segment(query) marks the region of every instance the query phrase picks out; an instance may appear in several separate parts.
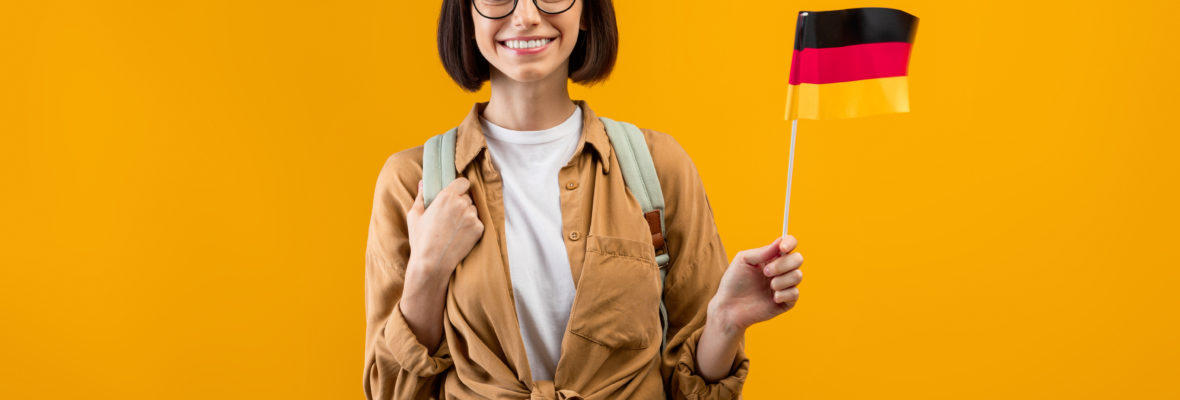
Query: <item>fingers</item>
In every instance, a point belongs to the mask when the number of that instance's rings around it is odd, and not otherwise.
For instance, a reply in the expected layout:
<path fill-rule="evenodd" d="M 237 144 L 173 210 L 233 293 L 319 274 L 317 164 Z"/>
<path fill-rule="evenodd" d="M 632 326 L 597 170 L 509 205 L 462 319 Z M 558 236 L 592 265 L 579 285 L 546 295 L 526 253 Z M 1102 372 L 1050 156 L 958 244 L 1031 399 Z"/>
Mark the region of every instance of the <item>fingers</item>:
<path fill-rule="evenodd" d="M 791 252 L 795 249 L 798 243 L 797 239 L 792 235 L 788 235 L 778 238 L 770 244 L 759 248 L 746 250 L 738 254 L 739 259 L 746 264 L 753 266 L 758 266 L 775 259 L 780 256 Z M 769 274 L 766 276 L 772 276 L 778 274 Z"/>
<path fill-rule="evenodd" d="M 794 250 L 798 243 L 797 239 L 792 235 L 786 235 L 780 243 L 780 251 L 783 253 L 788 253 Z"/>
<path fill-rule="evenodd" d="M 418 184 L 418 189 L 417 194 L 411 209 L 411 214 L 421 214 L 425 211 L 423 195 L 423 182 L 421 179 Z"/>
<path fill-rule="evenodd" d="M 464 177 L 458 177 L 454 180 L 445 188 L 443 190 L 451 193 L 455 195 L 465 195 L 470 187 L 470 182 Z"/>
<path fill-rule="evenodd" d="M 475 230 L 482 231 L 484 227 L 482 223 L 479 218 L 476 208 L 472 205 L 465 213 L 465 217 L 469 222 L 470 220 Z"/>
<path fill-rule="evenodd" d="M 471 206 L 474 204 L 469 194 L 470 181 L 463 177 L 458 177 L 440 192 L 438 198 L 443 198 L 454 197 L 459 200 L 458 204 L 465 206 Z"/>
<path fill-rule="evenodd" d="M 781 304 L 784 309 L 792 308 L 799 299 L 799 290 L 797 286 L 801 283 L 803 273 L 800 268 L 803 261 L 803 254 L 794 251 L 798 243 L 797 239 L 791 235 L 785 235 L 778 244 L 778 250 L 787 255 L 773 260 L 763 267 L 764 276 L 772 277 L 770 289 L 774 290 L 773 297 L 775 302 Z"/>
<path fill-rule="evenodd" d="M 774 300 L 776 303 L 787 304 L 793 304 L 798 300 L 799 296 L 799 289 L 795 287 L 792 287 L 787 289 L 779 291 L 774 291 Z"/>
<path fill-rule="evenodd" d="M 774 260 L 766 265 L 763 269 L 764 276 L 770 277 L 780 275 L 790 271 L 798 269 L 801 265 L 803 261 L 803 257 L 801 253 L 793 252 L 785 256 Z"/>
<path fill-rule="evenodd" d="M 764 263 L 777 257 L 780 256 L 779 245 L 782 238 L 776 238 L 775 241 L 768 245 L 753 249 L 745 250 L 738 253 L 737 258 L 746 264 L 752 266 L 760 266 Z"/>
<path fill-rule="evenodd" d="M 802 275 L 802 269 L 796 269 L 789 272 L 774 277 L 771 281 L 771 288 L 776 291 L 784 290 L 796 286 L 801 283 Z"/>

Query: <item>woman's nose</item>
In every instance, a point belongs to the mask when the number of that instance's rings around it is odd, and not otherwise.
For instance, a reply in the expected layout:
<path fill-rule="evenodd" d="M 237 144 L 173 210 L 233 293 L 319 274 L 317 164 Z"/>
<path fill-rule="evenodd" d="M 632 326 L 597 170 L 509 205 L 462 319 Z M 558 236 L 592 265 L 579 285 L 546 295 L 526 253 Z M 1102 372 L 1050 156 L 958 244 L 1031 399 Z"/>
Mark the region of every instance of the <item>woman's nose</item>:
<path fill-rule="evenodd" d="M 539 24 L 541 16 L 540 13 L 535 4 L 532 0 L 518 0 L 518 3 L 512 15 L 513 25 L 521 27 L 527 27 Z"/>

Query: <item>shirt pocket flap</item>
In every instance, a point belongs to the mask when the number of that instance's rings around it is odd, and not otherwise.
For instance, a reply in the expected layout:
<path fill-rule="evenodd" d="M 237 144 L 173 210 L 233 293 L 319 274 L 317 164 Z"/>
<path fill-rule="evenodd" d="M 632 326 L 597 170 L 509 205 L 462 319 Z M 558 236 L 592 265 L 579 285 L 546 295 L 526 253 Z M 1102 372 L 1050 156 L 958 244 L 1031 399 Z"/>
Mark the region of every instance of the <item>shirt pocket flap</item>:
<path fill-rule="evenodd" d="M 587 340 L 610 348 L 625 349 L 641 349 L 650 346 L 653 341 L 659 338 L 659 308 L 660 294 L 658 266 L 655 261 L 652 243 L 622 238 L 596 235 L 586 237 L 586 257 L 569 324 L 571 332 Z"/>
<path fill-rule="evenodd" d="M 586 251 L 598 253 L 603 255 L 621 257 L 635 258 L 644 261 L 655 262 L 654 255 L 654 247 L 650 242 L 646 242 L 622 238 L 598 235 L 592 235 L 587 237 Z"/>

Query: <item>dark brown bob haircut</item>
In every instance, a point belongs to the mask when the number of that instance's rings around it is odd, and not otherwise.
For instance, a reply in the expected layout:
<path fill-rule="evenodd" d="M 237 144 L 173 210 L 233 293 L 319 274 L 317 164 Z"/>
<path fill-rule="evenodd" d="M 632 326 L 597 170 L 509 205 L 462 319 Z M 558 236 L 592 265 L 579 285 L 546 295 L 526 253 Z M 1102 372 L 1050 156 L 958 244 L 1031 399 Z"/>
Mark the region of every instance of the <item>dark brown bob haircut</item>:
<path fill-rule="evenodd" d="M 480 52 L 475 39 L 470 0 L 444 0 L 440 14 L 437 35 L 438 51 L 445 70 L 457 84 L 466 90 L 474 92 L 480 89 L 483 83 L 490 79 L 490 65 Z M 586 29 L 579 32 L 577 41 L 569 59 L 569 78 L 575 82 L 586 85 L 604 81 L 609 75 L 616 60 L 618 45 L 618 33 L 612 0 L 574 0 L 582 2 L 582 22 Z M 516 0 L 520 2 L 533 0 Z"/>

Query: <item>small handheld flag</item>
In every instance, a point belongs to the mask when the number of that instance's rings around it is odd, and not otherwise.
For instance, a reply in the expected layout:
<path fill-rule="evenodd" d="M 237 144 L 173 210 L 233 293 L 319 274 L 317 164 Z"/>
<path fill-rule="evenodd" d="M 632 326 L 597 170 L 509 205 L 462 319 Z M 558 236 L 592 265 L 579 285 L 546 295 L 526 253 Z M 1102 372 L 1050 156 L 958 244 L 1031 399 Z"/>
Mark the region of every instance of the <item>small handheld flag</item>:
<path fill-rule="evenodd" d="M 903 11 L 886 8 L 857 8 L 844 10 L 813 12 L 800 12 L 797 24 L 795 42 L 790 73 L 786 120 L 844 118 L 909 111 L 907 70 L 910 53 L 917 26 L 917 18 Z"/>
<path fill-rule="evenodd" d="M 785 205 L 782 235 L 787 235 L 789 207 L 798 119 L 823 119 L 848 118 L 909 111 L 908 86 L 908 63 L 918 21 L 916 17 L 903 11 L 889 8 L 856 8 L 841 10 L 799 13 L 789 79 L 786 119 L 792 120 Z"/>

